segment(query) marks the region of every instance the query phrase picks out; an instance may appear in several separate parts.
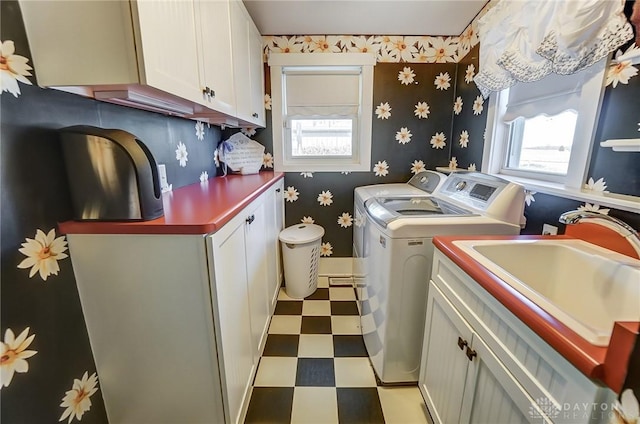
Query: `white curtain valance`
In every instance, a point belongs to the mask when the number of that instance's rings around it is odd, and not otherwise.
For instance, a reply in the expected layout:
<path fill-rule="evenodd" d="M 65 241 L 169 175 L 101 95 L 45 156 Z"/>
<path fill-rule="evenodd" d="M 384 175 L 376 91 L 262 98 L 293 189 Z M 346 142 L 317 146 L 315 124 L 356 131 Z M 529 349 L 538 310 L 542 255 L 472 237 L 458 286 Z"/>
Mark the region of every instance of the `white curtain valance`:
<path fill-rule="evenodd" d="M 599 61 L 633 37 L 633 31 L 624 14 L 624 0 L 501 0 L 478 21 L 478 29 L 480 44 L 480 69 L 474 80 L 485 98 L 493 91 L 499 91 L 512 86 L 518 81 L 531 82 L 539 80 L 551 73 L 571 75 Z"/>

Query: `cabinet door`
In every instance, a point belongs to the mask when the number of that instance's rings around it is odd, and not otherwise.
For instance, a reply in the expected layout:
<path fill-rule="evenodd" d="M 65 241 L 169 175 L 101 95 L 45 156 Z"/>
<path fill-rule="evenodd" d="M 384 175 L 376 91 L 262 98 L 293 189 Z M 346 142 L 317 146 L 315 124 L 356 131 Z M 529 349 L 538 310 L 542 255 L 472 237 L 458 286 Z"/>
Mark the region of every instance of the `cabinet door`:
<path fill-rule="evenodd" d="M 200 73 L 201 91 L 209 87 L 211 95 L 202 95 L 201 104 L 221 112 L 232 115 L 236 114 L 232 54 L 230 16 L 230 5 L 228 0 L 197 0 L 195 4 L 198 28 L 198 49 L 200 60 Z"/>
<path fill-rule="evenodd" d="M 231 0 L 233 45 L 233 59 L 234 75 L 236 79 L 236 105 L 238 118 L 258 126 L 265 127 L 264 96 L 264 74 L 261 36 L 258 31 L 241 1 Z"/>
<path fill-rule="evenodd" d="M 264 195 L 257 200 L 258 204 L 247 213 L 245 229 L 246 245 L 246 260 L 251 320 L 251 334 L 254 358 L 255 362 L 258 362 L 266 337 L 270 315 L 269 305 L 270 297 L 268 292 L 267 241 L 267 230 L 268 226 L 266 210 L 266 199 Z"/>
<path fill-rule="evenodd" d="M 272 314 L 275 308 L 278 293 L 282 280 L 281 248 L 278 237 L 280 232 L 283 228 L 284 222 L 284 210 L 283 181 L 281 181 L 269 190 L 266 201 L 268 226 L 266 233 L 267 237 L 268 294 L 269 296 L 269 312 Z"/>
<path fill-rule="evenodd" d="M 462 409 L 460 422 L 479 423 L 506 423 L 511 424 L 537 422 L 551 422 L 541 411 L 537 404 L 498 359 L 480 337 L 475 334 L 471 347 L 472 351 L 476 354 L 469 362 L 469 370 Z"/>
<path fill-rule="evenodd" d="M 250 17 L 247 23 L 248 27 L 249 47 L 250 77 L 250 95 L 251 103 L 250 111 L 251 122 L 264 128 L 265 124 L 264 91 L 264 73 L 263 52 L 262 37 Z"/>
<path fill-rule="evenodd" d="M 188 100 L 198 101 L 200 97 L 200 90 L 194 5 L 192 1 L 176 0 L 137 0 L 133 2 L 134 28 L 139 54 L 141 81 L 146 84 Z"/>
<path fill-rule="evenodd" d="M 223 392 L 228 409 L 229 416 L 226 421 L 232 423 L 237 423 L 240 417 L 245 399 L 249 393 L 255 364 L 252 343 L 252 330 L 250 318 L 250 307 L 248 299 L 247 266 L 245 258 L 246 247 L 245 242 L 245 226 L 243 220 L 232 220 L 213 235 L 213 257 L 209 259 L 214 263 L 214 279 L 211 290 L 216 312 L 218 349 L 221 353 L 221 373 L 223 377 Z"/>
<path fill-rule="evenodd" d="M 238 118 L 247 121 L 251 120 L 251 77 L 249 53 L 249 36 L 247 20 L 249 18 L 244 6 L 240 0 L 231 0 L 231 20 L 234 76 L 236 80 L 236 106 Z"/>
<path fill-rule="evenodd" d="M 430 282 L 429 289 L 425 330 L 425 337 L 419 383 L 419 387 L 436 424 L 442 423 L 446 424 L 462 422 L 461 417 L 461 410 L 469 361 L 464 353 L 465 345 L 460 348 L 458 342 L 470 344 L 473 334 L 471 328 L 434 284 Z"/>
<path fill-rule="evenodd" d="M 275 292 L 273 302 L 274 309 L 276 304 L 278 291 L 283 281 L 283 266 L 281 245 L 279 241 L 279 234 L 285 227 L 285 209 L 284 186 L 284 180 L 282 178 L 275 189 L 275 213 L 276 225 L 274 237 L 276 260 L 276 283 L 274 289 Z"/>

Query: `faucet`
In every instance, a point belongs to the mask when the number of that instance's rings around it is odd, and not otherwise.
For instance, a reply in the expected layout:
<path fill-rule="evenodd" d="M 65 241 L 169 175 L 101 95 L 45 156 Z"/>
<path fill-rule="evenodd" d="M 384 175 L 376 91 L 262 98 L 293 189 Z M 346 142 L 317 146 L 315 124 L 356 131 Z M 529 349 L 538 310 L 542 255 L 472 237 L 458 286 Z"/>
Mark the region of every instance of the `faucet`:
<path fill-rule="evenodd" d="M 580 210 L 574 210 L 563 213 L 559 218 L 559 222 L 565 224 L 575 224 L 587 220 L 593 220 L 595 224 L 598 224 L 608 228 L 614 231 L 626 239 L 640 257 L 640 234 L 632 227 L 628 224 L 614 217 L 604 214 L 596 212 Z"/>

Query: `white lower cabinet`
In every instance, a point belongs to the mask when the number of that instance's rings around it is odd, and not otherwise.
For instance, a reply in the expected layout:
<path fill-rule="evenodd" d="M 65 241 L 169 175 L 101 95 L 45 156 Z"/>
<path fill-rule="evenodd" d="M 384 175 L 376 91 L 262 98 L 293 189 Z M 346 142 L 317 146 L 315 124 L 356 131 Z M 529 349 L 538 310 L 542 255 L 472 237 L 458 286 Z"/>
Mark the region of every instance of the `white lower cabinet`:
<path fill-rule="evenodd" d="M 583 423 L 607 422 L 615 393 L 588 379 L 520 321 L 443 254 L 436 250 L 429 291 L 419 387 L 432 417 L 435 423 L 479 423 L 504 424 L 536 422 Z"/>
<path fill-rule="evenodd" d="M 530 409 L 535 403 L 519 385 L 506 369 L 444 296 L 436 286 L 431 285 L 428 303 L 429 316 L 428 337 L 429 342 L 425 345 L 427 361 L 423 370 L 421 388 L 428 399 L 435 422 L 448 423 L 452 422 L 493 423 L 526 423 L 531 421 Z"/>
<path fill-rule="evenodd" d="M 212 235 L 170 235 L 67 234 L 79 292 L 108 417 L 110 423 L 240 423 L 244 421 L 254 376 L 267 333 L 273 300 L 277 297 L 276 266 L 272 264 L 273 234 L 277 234 L 275 217 L 280 205 L 272 192 L 282 182 L 278 182 Z"/>
<path fill-rule="evenodd" d="M 277 301 L 279 289 L 283 280 L 283 272 L 281 247 L 279 239 L 279 234 L 284 227 L 284 210 L 285 212 L 284 183 L 282 179 L 266 193 L 267 198 L 266 203 L 274 206 L 267 209 L 267 247 L 268 287 L 268 291 L 271 295 L 269 302 L 269 315 L 273 314 Z"/>

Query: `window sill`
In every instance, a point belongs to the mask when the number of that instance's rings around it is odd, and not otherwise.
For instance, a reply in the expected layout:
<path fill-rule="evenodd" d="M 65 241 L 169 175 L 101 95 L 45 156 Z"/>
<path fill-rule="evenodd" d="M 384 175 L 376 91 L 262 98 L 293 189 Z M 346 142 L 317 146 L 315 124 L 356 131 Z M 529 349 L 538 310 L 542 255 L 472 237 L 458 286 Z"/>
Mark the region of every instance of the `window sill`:
<path fill-rule="evenodd" d="M 582 189 L 568 188 L 561 184 L 528 179 L 524 178 L 501 174 L 492 174 L 498 177 L 511 181 L 522 184 L 526 190 L 552 195 L 595 204 L 605 207 L 609 207 L 635 213 L 640 213 L 640 197 L 611 193 L 601 193 Z"/>

